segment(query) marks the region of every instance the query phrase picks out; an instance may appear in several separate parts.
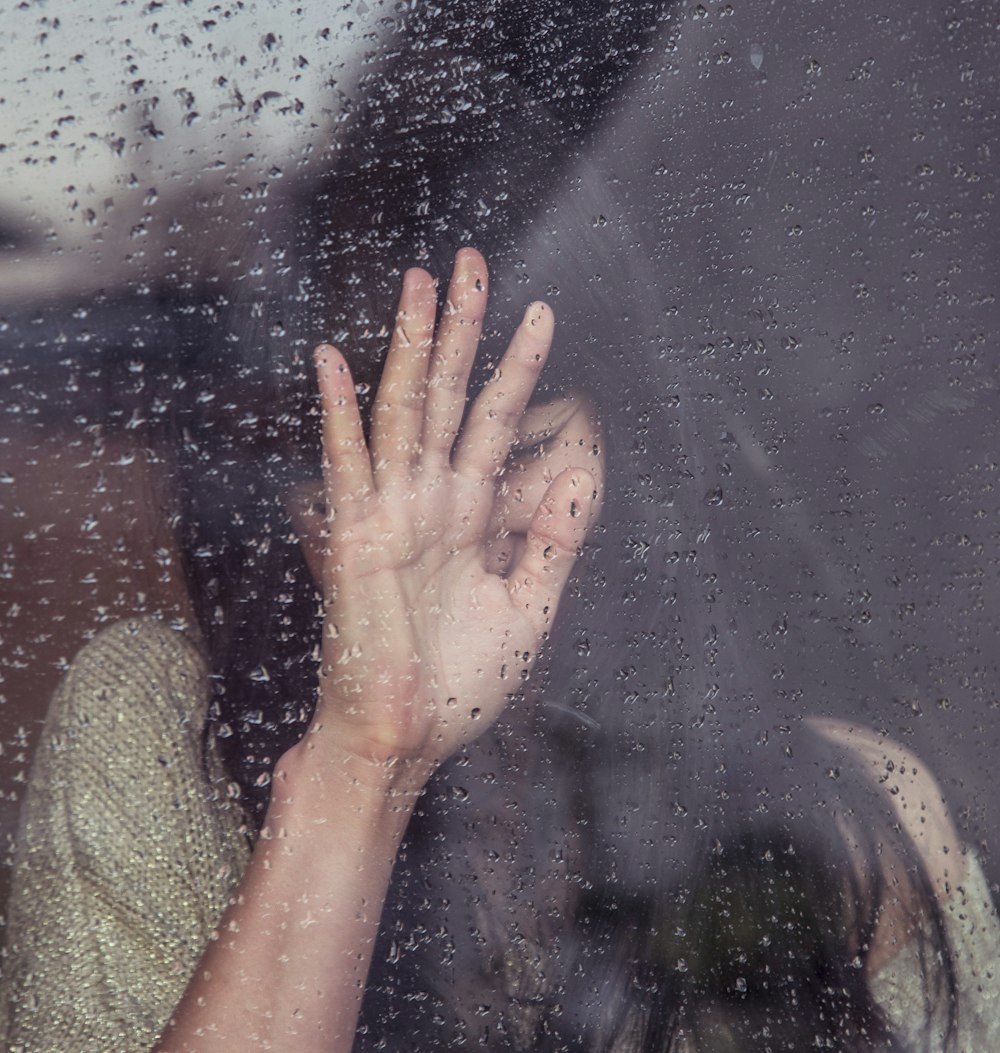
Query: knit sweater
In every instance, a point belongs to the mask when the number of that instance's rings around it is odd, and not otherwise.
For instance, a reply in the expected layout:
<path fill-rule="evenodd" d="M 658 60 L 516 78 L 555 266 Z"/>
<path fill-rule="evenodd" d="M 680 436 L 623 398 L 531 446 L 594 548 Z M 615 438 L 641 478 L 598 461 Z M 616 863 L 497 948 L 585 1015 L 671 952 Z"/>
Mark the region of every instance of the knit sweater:
<path fill-rule="evenodd" d="M 99 634 L 76 658 L 54 699 L 35 760 L 20 827 L 0 989 L 0 1046 L 12 1053 L 141 1053 L 152 1048 L 181 996 L 250 856 L 240 810 L 227 798 L 225 777 L 217 757 L 205 754 L 203 730 L 208 689 L 204 659 L 189 639 L 151 619 L 122 622 Z M 996 997 L 1000 927 L 980 864 L 970 853 L 966 877 L 945 908 L 945 920 L 955 957 L 960 993 L 957 1053 L 1000 1049 L 1000 1011 Z M 873 979 L 874 994 L 899 1034 L 917 1047 L 928 1010 L 916 940 Z M 932 1014 L 935 1037 L 944 1020 Z M 934 1036 L 931 1053 L 944 1048 Z"/>
<path fill-rule="evenodd" d="M 6 1050 L 28 1053 L 136 1053 L 152 1048 L 181 995 L 250 855 L 238 809 L 227 803 L 221 766 L 203 750 L 207 682 L 204 661 L 189 640 L 151 619 L 119 623 L 97 636 L 76 658 L 54 698 L 35 759 L 19 832 L 2 978 L 8 1007 Z"/>

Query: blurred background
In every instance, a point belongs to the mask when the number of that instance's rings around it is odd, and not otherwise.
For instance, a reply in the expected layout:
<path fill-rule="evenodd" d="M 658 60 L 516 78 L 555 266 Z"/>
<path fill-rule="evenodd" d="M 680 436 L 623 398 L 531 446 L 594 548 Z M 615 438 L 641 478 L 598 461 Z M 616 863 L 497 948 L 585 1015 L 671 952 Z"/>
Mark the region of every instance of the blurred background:
<path fill-rule="evenodd" d="M 555 3 L 509 0 L 435 7 L 360 0 L 355 4 L 93 3 L 24 3 L 5 10 L 0 125 L 0 720 L 0 832 L 9 850 L 33 744 L 54 686 L 81 644 L 104 624 L 141 611 L 190 620 L 172 546 L 156 418 L 168 415 L 170 386 L 200 344 L 233 346 L 232 413 L 249 405 L 240 384 L 234 311 L 256 319 L 261 341 L 299 351 L 328 336 L 347 341 L 376 369 L 398 270 L 417 261 L 440 273 L 459 244 L 480 246 L 494 265 L 494 331 L 532 297 L 549 299 L 561 322 L 550 384 L 591 388 L 601 399 L 632 520 L 609 520 L 606 547 L 622 549 L 610 606 L 625 613 L 576 628 L 575 663 L 597 669 L 641 621 L 626 606 L 635 590 L 654 594 L 686 643 L 676 684 L 646 684 L 645 705 L 682 695 L 682 724 L 738 733 L 747 709 L 775 730 L 806 712 L 848 716 L 883 727 L 927 759 L 996 881 L 993 767 L 1000 752 L 996 642 L 1000 621 L 997 372 L 997 17 L 992 5 L 896 0 L 866 8 L 841 2 Z M 580 710 L 606 730 L 642 724 L 634 707 L 605 712 L 583 692 Z"/>
<path fill-rule="evenodd" d="M 151 377 L 154 370 L 176 373 L 193 316 L 226 295 L 223 290 L 257 261 L 246 261 L 246 243 L 291 191 L 315 179 L 309 160 L 351 109 L 353 88 L 373 54 L 392 44 L 392 23 L 379 3 L 332 13 L 329 5 L 98 3 L 12 6 L 4 13 L 4 68 L 0 120 L 0 367 L 4 380 L 0 451 L 2 558 L 0 692 L 0 826 L 9 851 L 31 750 L 55 685 L 81 644 L 100 627 L 130 613 L 159 611 L 176 620 L 188 618 L 167 525 L 168 512 L 156 489 L 159 465 L 150 445 Z"/>

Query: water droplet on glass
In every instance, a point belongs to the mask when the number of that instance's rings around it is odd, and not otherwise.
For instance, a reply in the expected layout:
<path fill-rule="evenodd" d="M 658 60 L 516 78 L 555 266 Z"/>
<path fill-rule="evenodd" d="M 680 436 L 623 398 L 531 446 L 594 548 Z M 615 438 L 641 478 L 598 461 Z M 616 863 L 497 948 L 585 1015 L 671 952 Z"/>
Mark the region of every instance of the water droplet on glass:
<path fill-rule="evenodd" d="M 705 493 L 704 504 L 711 506 L 720 506 L 723 502 L 723 490 L 720 488 L 714 488 Z"/>
<path fill-rule="evenodd" d="M 751 44 L 750 53 L 750 61 L 754 68 L 758 70 L 760 69 L 763 63 L 764 55 L 763 49 L 760 44 Z"/>

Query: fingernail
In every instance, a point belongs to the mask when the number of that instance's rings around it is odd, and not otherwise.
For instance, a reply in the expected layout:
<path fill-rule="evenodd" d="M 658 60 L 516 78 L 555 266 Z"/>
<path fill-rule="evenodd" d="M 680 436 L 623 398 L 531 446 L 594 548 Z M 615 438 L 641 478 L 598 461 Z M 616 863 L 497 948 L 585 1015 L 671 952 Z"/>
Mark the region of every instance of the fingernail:
<path fill-rule="evenodd" d="M 482 273 L 483 263 L 481 254 L 469 245 L 456 251 L 454 269 L 455 275 L 464 280 L 474 277 L 474 284 L 477 291 L 484 291 L 486 286 L 486 275 Z"/>
<path fill-rule="evenodd" d="M 412 290 L 420 289 L 426 279 L 429 285 L 434 285 L 434 280 L 424 269 L 417 267 L 409 267 L 403 275 L 403 284 L 405 289 Z"/>
<path fill-rule="evenodd" d="M 553 313 L 547 304 L 541 300 L 529 304 L 525 311 L 522 324 L 528 325 L 539 335 L 544 335 L 552 330 L 554 319 Z"/>
<path fill-rule="evenodd" d="M 318 367 L 327 368 L 333 359 L 340 357 L 335 347 L 329 344 L 321 344 L 316 349 L 314 353 L 314 359 Z M 341 358 L 340 369 L 342 373 L 344 370 L 344 366 Z"/>

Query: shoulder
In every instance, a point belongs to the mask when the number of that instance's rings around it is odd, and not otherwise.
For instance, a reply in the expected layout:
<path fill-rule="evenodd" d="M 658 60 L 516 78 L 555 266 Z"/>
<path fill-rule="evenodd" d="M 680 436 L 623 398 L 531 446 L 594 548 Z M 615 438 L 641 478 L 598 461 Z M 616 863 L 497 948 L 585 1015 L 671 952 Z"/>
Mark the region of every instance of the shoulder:
<path fill-rule="evenodd" d="M 163 797 L 184 782 L 198 778 L 203 769 L 203 733 L 208 701 L 207 666 L 196 644 L 184 634 L 152 618 L 121 621 L 97 634 L 74 658 L 52 700 L 34 760 L 26 808 L 28 818 L 62 809 L 70 825 L 80 833 L 95 823 L 111 822 L 114 813 L 139 809 L 152 796 Z M 96 798 L 102 802 L 100 810 L 92 807 Z"/>
<path fill-rule="evenodd" d="M 942 914 L 959 1010 L 953 1021 L 951 1011 L 953 1007 L 945 985 L 929 985 L 927 979 L 928 963 L 927 948 L 933 946 L 933 935 L 926 926 L 899 947 L 872 976 L 872 992 L 898 1035 L 907 1041 L 907 1048 L 919 1048 L 926 1039 L 928 1022 L 935 1033 L 946 1034 L 951 1023 L 955 1028 L 954 1049 L 1000 1049 L 1000 1015 L 997 1011 L 995 995 L 996 962 L 1000 948 L 1000 925 L 988 882 L 976 854 L 970 851 L 965 858 L 965 878 L 943 906 Z"/>
<path fill-rule="evenodd" d="M 836 720 L 810 718 L 809 725 L 832 745 L 854 758 L 855 768 L 865 775 L 881 799 L 882 820 L 900 834 L 914 854 L 946 924 L 956 893 L 978 870 L 963 841 L 947 804 L 943 790 L 927 763 L 919 755 L 893 738 L 870 727 Z M 921 946 L 926 938 L 935 939 L 926 912 L 931 905 L 923 901 L 919 879 L 909 863 L 902 858 L 891 834 L 879 849 L 880 862 L 884 869 L 883 899 L 867 962 L 874 976 L 882 972 L 903 952 Z"/>
<path fill-rule="evenodd" d="M 98 632 L 79 652 L 68 669 L 68 678 L 79 682 L 95 674 L 99 676 L 136 674 L 169 675 L 173 672 L 201 675 L 205 667 L 204 659 L 193 637 L 152 617 L 121 620 Z"/>
<path fill-rule="evenodd" d="M 61 1048 L 58 1038 L 80 1027 L 94 1034 L 86 1048 L 120 1048 L 126 1028 L 132 1036 L 128 1048 L 147 1048 L 173 1008 L 245 863 L 248 852 L 237 813 L 226 804 L 224 789 L 206 766 L 202 737 L 207 700 L 207 666 L 195 642 L 154 618 L 119 622 L 96 635 L 75 657 L 54 697 L 29 780 L 16 843 L 4 965 L 0 975 L 0 1017 L 7 996 L 14 1028 L 27 1048 Z"/>
<path fill-rule="evenodd" d="M 100 632 L 83 647 L 71 663 L 55 696 L 49 718 L 50 727 L 68 724 L 80 731 L 109 732 L 124 722 L 133 728 L 151 720 L 161 727 L 163 718 L 168 717 L 168 723 L 194 721 L 200 724 L 204 714 L 206 700 L 207 666 L 198 646 L 189 636 L 152 617 L 120 621 Z"/>
<path fill-rule="evenodd" d="M 126 870 L 124 845 L 144 845 L 135 863 L 144 866 L 160 851 L 165 858 L 196 835 L 211 846 L 228 826 L 222 774 L 208 764 L 203 737 L 208 700 L 207 665 L 196 644 L 180 632 L 152 618 L 123 621 L 99 633 L 76 655 L 55 695 L 35 757 L 22 815 L 19 846 L 32 852 L 69 853 L 75 865 L 92 874 Z"/>

